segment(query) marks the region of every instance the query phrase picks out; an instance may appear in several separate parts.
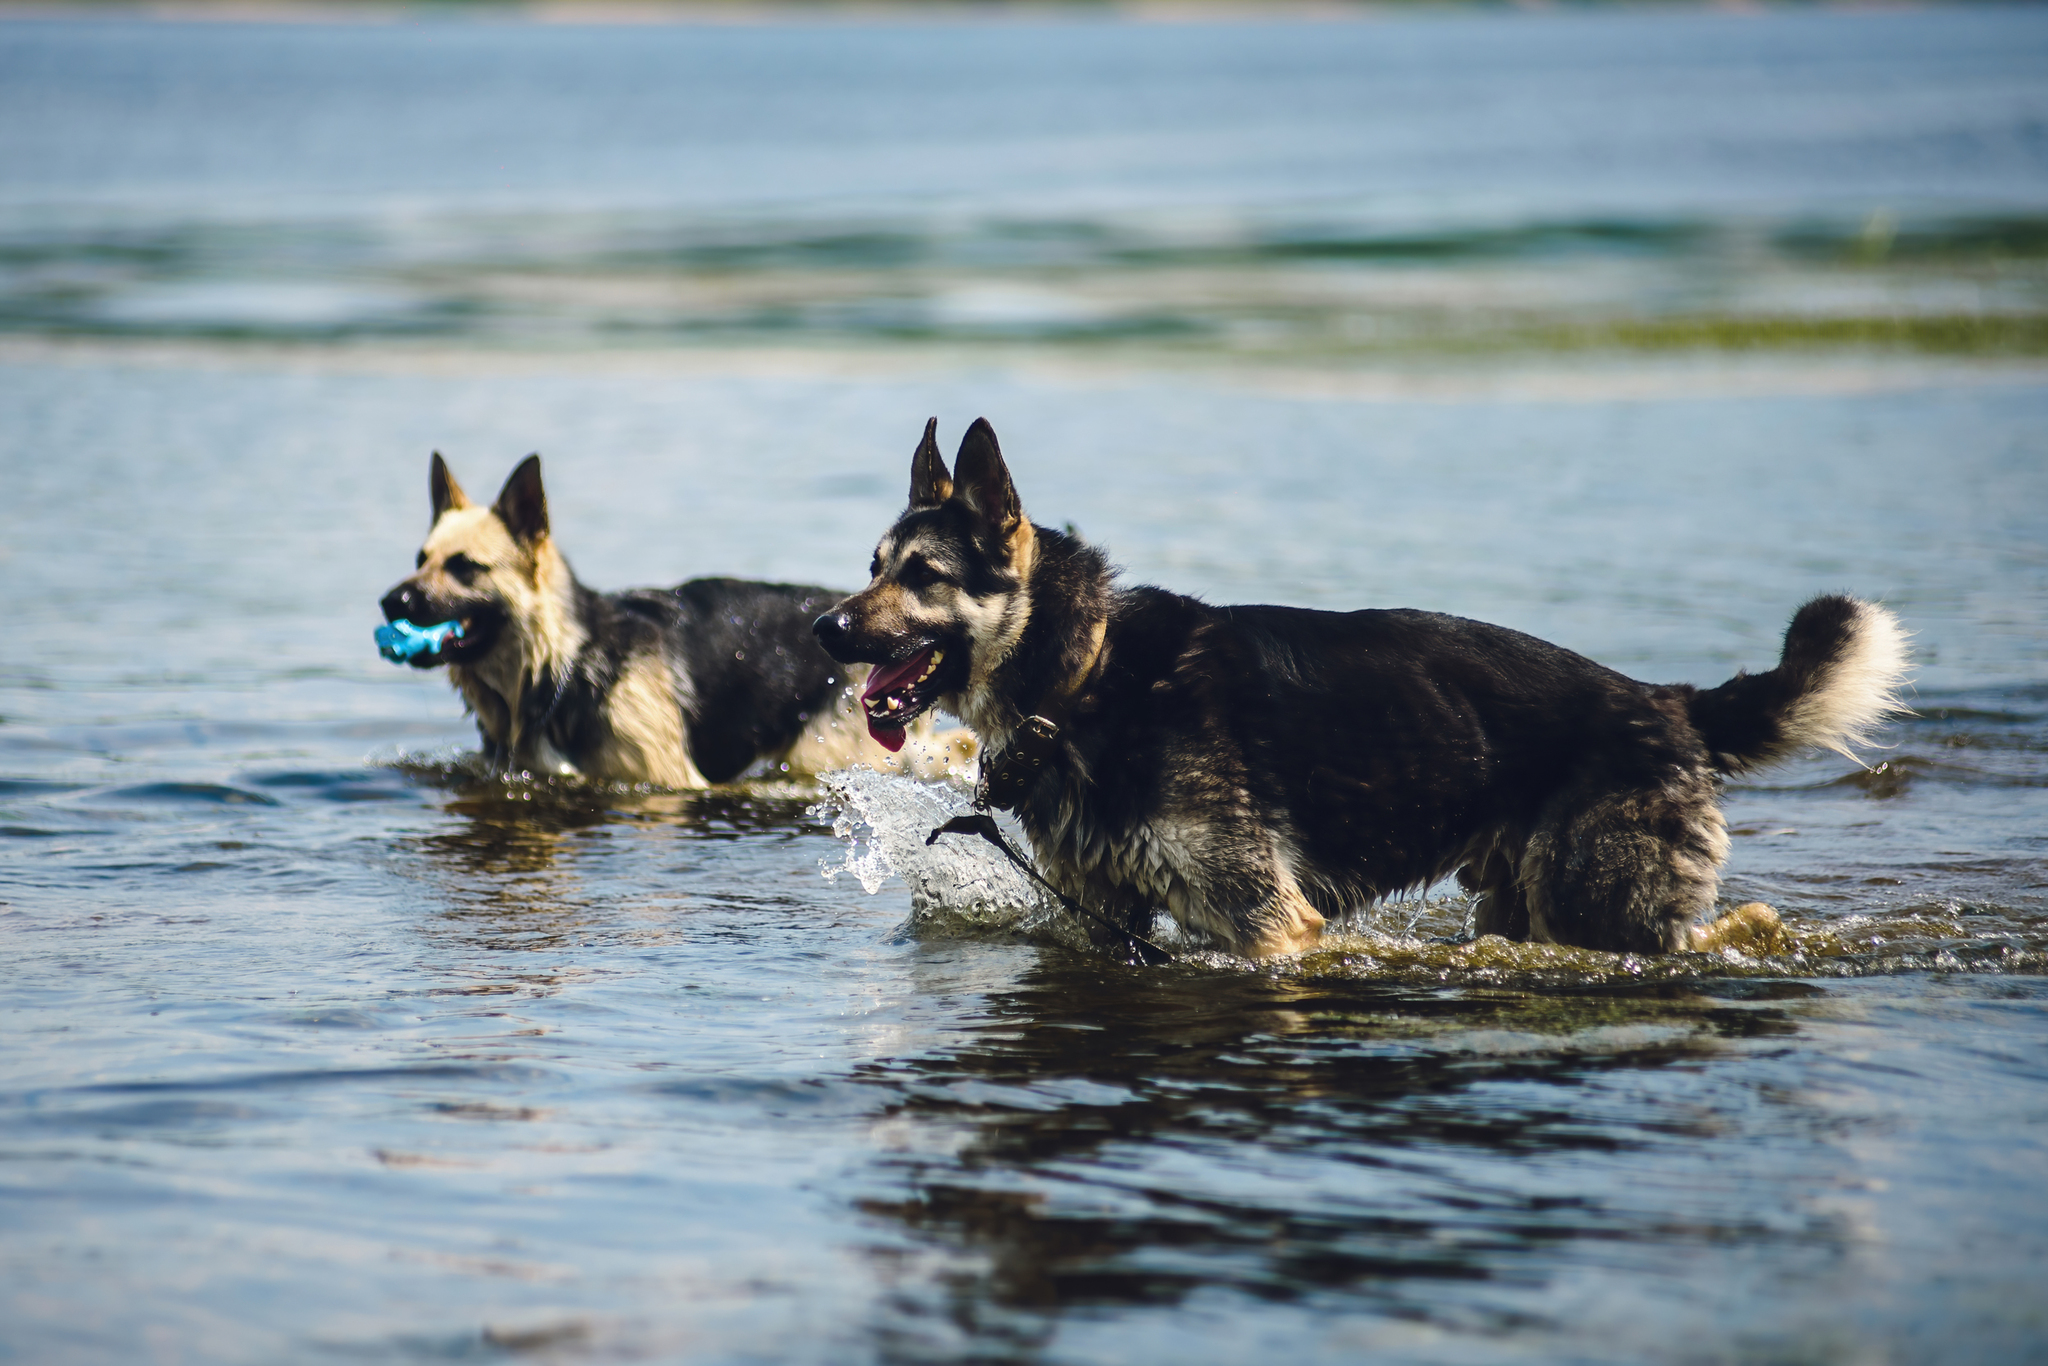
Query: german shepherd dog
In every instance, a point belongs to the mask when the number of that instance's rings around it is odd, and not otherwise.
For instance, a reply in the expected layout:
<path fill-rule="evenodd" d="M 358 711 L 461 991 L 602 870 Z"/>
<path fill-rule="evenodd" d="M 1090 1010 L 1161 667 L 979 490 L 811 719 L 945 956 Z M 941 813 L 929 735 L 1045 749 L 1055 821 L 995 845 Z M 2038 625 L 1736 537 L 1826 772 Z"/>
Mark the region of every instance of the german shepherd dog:
<path fill-rule="evenodd" d="M 493 506 L 474 506 L 436 452 L 429 463 L 433 522 L 412 574 L 381 599 L 384 617 L 426 626 L 459 621 L 462 635 L 408 661 L 421 669 L 443 664 L 475 718 L 492 769 L 685 789 L 729 781 L 760 765 L 770 776 L 800 778 L 855 764 L 898 765 L 864 733 L 848 695 L 860 675 L 828 660 L 806 629 L 814 613 L 840 594 L 825 588 L 718 578 L 692 580 L 676 587 L 600 594 L 579 582 L 551 538 L 539 456 L 528 456 L 511 474 Z M 930 776 L 972 753 L 926 735 L 901 766 Z"/>
<path fill-rule="evenodd" d="M 991 426 L 977 420 L 948 472 L 930 424 L 913 458 L 909 507 L 879 541 L 868 586 L 821 615 L 813 629 L 835 660 L 874 664 L 862 699 L 871 731 L 884 736 L 938 704 L 962 718 L 982 741 L 984 781 L 1001 780 L 1050 883 L 1141 935 L 1155 907 L 1234 952 L 1254 957 L 1300 951 L 1317 942 L 1326 919 L 1454 874 L 1475 897 L 1478 932 L 1612 951 L 1663 952 L 1717 944 L 1695 921 L 1712 910 L 1728 844 L 1718 780 L 1817 745 L 1845 752 L 1892 712 L 1906 662 L 1905 633 L 1886 609 L 1844 596 L 1816 597 L 1793 617 L 1777 668 L 1707 689 L 1642 684 L 1567 650 L 1500 626 L 1415 610 L 1318 611 L 1278 606 L 1215 606 L 1152 586 L 1121 586 L 1100 550 L 1026 518 Z M 1776 929 L 1776 915 L 1758 902 L 1742 911 Z"/>

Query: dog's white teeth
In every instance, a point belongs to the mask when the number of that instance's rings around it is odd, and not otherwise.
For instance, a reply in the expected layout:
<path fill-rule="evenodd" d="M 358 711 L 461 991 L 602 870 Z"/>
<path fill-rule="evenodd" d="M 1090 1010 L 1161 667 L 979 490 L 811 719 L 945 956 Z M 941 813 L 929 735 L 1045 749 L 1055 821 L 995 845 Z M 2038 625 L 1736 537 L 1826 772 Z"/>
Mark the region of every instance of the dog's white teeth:
<path fill-rule="evenodd" d="M 895 696 L 890 696 L 887 700 L 887 709 L 893 712 L 901 709 L 902 704 L 901 699 Z"/>

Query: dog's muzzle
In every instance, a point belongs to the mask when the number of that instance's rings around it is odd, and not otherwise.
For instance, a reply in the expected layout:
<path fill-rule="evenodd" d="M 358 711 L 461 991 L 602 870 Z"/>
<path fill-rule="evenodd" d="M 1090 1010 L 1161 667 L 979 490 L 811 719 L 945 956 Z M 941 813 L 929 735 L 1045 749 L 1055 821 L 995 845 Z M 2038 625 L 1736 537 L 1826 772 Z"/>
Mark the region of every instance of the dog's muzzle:
<path fill-rule="evenodd" d="M 415 621 L 429 613 L 426 596 L 409 583 L 401 583 L 383 597 L 380 605 L 387 622 L 403 619 Z"/>
<path fill-rule="evenodd" d="M 826 652 L 839 662 L 849 662 L 841 652 L 846 646 L 853 629 L 850 615 L 842 610 L 820 615 L 813 623 L 813 632 Z"/>

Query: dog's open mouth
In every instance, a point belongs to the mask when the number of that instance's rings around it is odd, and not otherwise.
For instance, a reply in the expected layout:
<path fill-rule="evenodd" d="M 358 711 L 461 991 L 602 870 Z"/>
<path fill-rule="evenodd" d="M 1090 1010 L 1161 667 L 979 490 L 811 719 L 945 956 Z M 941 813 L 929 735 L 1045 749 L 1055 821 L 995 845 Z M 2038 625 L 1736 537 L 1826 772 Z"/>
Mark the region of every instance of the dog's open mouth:
<path fill-rule="evenodd" d="M 899 751 L 905 742 L 907 725 L 934 704 L 942 690 L 940 670 L 947 656 L 939 646 L 926 648 L 900 663 L 874 666 L 860 699 L 870 735 L 888 751 Z"/>

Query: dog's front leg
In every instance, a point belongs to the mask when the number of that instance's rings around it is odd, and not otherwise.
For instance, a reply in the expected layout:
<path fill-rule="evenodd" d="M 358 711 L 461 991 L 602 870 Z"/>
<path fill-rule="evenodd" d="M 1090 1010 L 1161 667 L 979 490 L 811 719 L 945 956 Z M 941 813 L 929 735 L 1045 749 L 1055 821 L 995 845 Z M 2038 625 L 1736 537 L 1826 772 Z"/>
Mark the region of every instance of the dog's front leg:
<path fill-rule="evenodd" d="M 1120 953 L 1129 951 L 1131 936 L 1146 938 L 1153 933 L 1154 907 L 1144 898 L 1135 895 L 1128 889 L 1091 883 L 1083 886 L 1077 899 L 1095 914 L 1082 922 L 1090 942 L 1098 948 Z"/>
<path fill-rule="evenodd" d="M 1271 894 L 1242 917 L 1247 937 L 1238 950 L 1244 956 L 1257 959 L 1305 952 L 1320 943 L 1325 919 L 1289 881 L 1289 885 L 1275 887 Z"/>
<path fill-rule="evenodd" d="M 510 770 L 512 759 L 510 740 L 512 725 L 511 711 L 501 696 L 465 668 L 451 667 L 451 679 L 476 721 L 483 753 L 491 775 L 500 775 Z"/>
<path fill-rule="evenodd" d="M 1182 925 L 1221 939 L 1232 952 L 1254 959 L 1304 952 L 1319 943 L 1326 920 L 1304 895 L 1283 852 L 1260 840 L 1211 839 L 1200 849 L 1174 849 L 1177 877 L 1164 900 Z"/>

